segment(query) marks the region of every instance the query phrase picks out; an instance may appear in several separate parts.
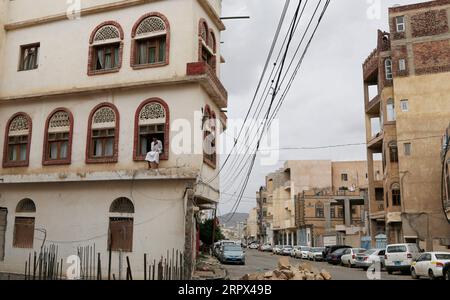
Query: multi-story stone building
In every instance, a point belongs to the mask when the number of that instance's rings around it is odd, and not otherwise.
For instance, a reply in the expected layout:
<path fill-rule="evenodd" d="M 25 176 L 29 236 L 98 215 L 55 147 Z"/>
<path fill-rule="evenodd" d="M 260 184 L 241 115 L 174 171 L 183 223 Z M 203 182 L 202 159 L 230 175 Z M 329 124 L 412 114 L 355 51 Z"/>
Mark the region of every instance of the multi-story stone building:
<path fill-rule="evenodd" d="M 272 243 L 270 226 L 273 216 L 271 210 L 271 206 L 272 202 L 270 202 L 267 195 L 267 191 L 265 187 L 260 187 L 259 191 L 256 192 L 257 212 L 258 221 L 257 219 L 258 229 L 258 241 L 261 243 Z"/>
<path fill-rule="evenodd" d="M 266 186 L 262 188 L 267 197 L 267 215 L 264 220 L 273 233 L 273 239 L 267 241 L 276 244 L 281 244 L 318 246 L 340 242 L 360 246 L 362 237 L 368 234 L 368 214 L 367 191 L 368 185 L 367 162 L 297 161 L 287 161 L 282 169 L 270 174 L 266 178 Z M 381 176 L 381 161 L 379 163 L 375 176 Z"/>
<path fill-rule="evenodd" d="M 77 247 L 95 244 L 97 252 L 106 260 L 109 248 L 113 253 L 113 272 L 117 273 L 117 257 L 120 250 L 130 258 L 134 278 L 143 277 L 143 254 L 149 253 L 148 259 L 158 259 L 168 250 L 184 250 L 187 276 L 195 258 L 196 240 L 195 213 L 200 210 L 213 208 L 219 200 L 219 179 L 215 178 L 217 158 L 213 150 L 220 123 L 225 126 L 226 118 L 222 111 L 227 105 L 227 94 L 218 77 L 220 70 L 220 32 L 226 28 L 220 19 L 221 0 L 164 0 L 146 1 L 92 0 L 82 1 L 79 12 L 64 1 L 42 0 L 38 5 L 32 0 L 0 0 L 0 101 L 0 146 L 4 149 L 1 155 L 0 185 L 0 272 L 23 272 L 25 261 L 31 251 L 39 251 L 43 242 L 58 246 L 60 256 L 65 258 L 76 253 Z M 159 170 L 148 170 L 144 159 L 154 137 L 163 142 Z M 186 138 L 182 152 L 171 144 L 179 145 L 182 127 Z M 213 137 L 207 139 L 203 148 L 203 137 Z M 104 262 L 102 274 L 107 274 Z"/>
<path fill-rule="evenodd" d="M 365 237 L 369 234 L 368 221 L 368 200 L 367 196 L 368 180 L 367 163 L 363 161 L 334 162 L 328 161 L 313 161 L 309 162 L 296 162 L 296 172 L 302 175 L 303 187 L 298 192 L 296 203 L 296 225 L 298 229 L 298 243 L 307 246 L 322 246 L 338 244 L 344 244 L 359 247 L 364 243 Z M 375 176 L 381 176 L 381 161 L 375 169 Z"/>
<path fill-rule="evenodd" d="M 258 241 L 259 232 L 258 228 L 258 224 L 257 220 L 258 220 L 257 212 L 257 208 L 253 208 L 250 212 L 245 224 L 245 239 L 247 243 L 250 243 Z"/>
<path fill-rule="evenodd" d="M 366 126 L 371 228 L 372 238 L 379 234 L 385 234 L 389 243 L 404 242 L 418 242 L 423 249 L 437 249 L 449 246 L 450 226 L 442 212 L 440 185 L 441 178 L 440 155 L 441 137 L 450 120 L 450 42 L 449 20 L 450 0 L 440 0 L 389 8 L 390 32 L 378 32 L 378 42 L 377 47 L 364 62 L 363 69 L 365 96 Z M 378 181 L 374 176 L 374 158 L 380 155 L 383 159 L 383 177 Z"/>

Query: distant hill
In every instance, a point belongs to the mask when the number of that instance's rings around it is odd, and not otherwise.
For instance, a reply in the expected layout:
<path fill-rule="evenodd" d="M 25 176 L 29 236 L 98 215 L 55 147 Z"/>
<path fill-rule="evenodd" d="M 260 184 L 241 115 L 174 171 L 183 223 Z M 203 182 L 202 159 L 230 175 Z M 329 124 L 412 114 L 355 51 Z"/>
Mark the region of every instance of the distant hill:
<path fill-rule="evenodd" d="M 236 227 L 237 223 L 244 222 L 246 221 L 249 215 L 248 213 L 235 213 L 235 214 L 229 222 L 226 222 L 230 217 L 233 214 L 229 213 L 222 216 L 219 216 L 218 218 L 221 225 L 224 225 L 229 228 Z"/>

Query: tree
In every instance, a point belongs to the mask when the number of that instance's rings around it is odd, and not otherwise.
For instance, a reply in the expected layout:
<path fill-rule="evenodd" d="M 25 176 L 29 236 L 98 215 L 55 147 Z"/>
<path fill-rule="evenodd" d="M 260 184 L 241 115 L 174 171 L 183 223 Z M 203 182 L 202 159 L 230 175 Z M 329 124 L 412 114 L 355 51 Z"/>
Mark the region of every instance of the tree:
<path fill-rule="evenodd" d="M 204 245 L 206 245 L 210 246 L 212 243 L 212 233 L 214 224 L 214 220 L 212 219 L 208 219 L 210 220 L 205 220 L 202 224 L 201 222 L 199 226 L 200 234 L 200 239 Z M 214 242 L 216 242 L 224 239 L 224 236 L 221 231 L 220 227 L 219 227 L 216 222 L 215 231 L 215 237 Z"/>

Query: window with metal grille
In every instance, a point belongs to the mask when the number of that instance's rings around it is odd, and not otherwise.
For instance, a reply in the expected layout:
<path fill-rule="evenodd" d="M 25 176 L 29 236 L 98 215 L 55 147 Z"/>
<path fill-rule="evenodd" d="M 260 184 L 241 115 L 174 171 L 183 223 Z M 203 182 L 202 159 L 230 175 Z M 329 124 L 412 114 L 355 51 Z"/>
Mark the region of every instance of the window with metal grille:
<path fill-rule="evenodd" d="M 348 180 L 348 174 L 344 174 L 346 173 L 342 174 L 341 175 L 341 179 L 343 182 L 347 182 Z"/>
<path fill-rule="evenodd" d="M 125 213 L 132 214 L 135 212 L 133 203 L 127 198 L 122 197 L 117 199 L 111 204 L 110 211 L 112 213 Z"/>
<path fill-rule="evenodd" d="M 38 68 L 38 64 L 39 54 L 40 44 L 38 43 L 36 44 L 29 45 L 23 46 L 21 46 L 21 53 L 20 60 L 19 71 L 24 71 L 36 69 Z"/>
<path fill-rule="evenodd" d="M 34 235 L 35 221 L 35 217 L 15 217 L 14 235 L 13 242 L 13 247 L 18 248 L 25 248 L 29 249 L 33 248 Z"/>

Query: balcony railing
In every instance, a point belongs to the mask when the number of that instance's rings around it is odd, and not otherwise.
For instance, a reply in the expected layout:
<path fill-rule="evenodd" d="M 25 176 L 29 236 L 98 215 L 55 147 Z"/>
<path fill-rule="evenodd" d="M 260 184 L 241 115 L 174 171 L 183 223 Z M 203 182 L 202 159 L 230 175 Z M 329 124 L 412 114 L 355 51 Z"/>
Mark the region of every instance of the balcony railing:
<path fill-rule="evenodd" d="M 192 63 L 187 63 L 187 76 L 203 76 L 206 84 L 204 85 L 206 89 L 212 96 L 214 99 L 219 101 L 219 106 L 223 108 L 227 107 L 228 92 L 222 84 L 220 80 L 217 76 L 215 71 L 205 62 L 196 62 Z"/>
<path fill-rule="evenodd" d="M 374 73 L 378 68 L 378 50 L 376 49 L 372 51 L 372 52 L 368 57 L 363 64 L 364 79 L 367 80 L 370 76 L 374 74 Z"/>

